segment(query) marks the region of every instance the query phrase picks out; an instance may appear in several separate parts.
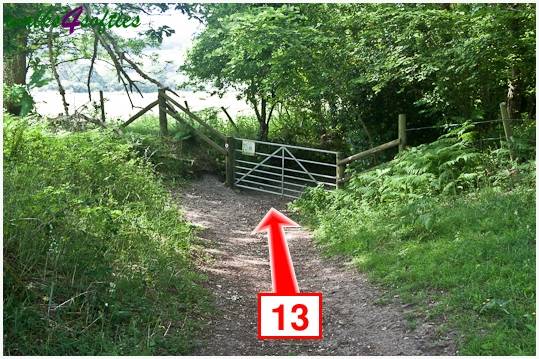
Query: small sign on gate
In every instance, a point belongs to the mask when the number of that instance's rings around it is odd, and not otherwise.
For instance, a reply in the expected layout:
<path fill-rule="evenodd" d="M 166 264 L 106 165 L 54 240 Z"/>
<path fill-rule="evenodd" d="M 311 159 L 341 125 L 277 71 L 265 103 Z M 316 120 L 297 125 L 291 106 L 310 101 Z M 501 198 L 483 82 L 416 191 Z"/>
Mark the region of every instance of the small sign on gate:
<path fill-rule="evenodd" d="M 242 153 L 245 155 L 254 156 L 255 154 L 255 141 L 246 140 L 242 140 Z"/>

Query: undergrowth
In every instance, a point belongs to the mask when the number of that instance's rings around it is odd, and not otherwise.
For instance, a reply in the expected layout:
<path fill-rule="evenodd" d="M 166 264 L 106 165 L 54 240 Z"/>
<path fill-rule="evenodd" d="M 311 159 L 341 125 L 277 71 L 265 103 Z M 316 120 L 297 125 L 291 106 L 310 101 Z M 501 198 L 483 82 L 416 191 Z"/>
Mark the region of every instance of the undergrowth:
<path fill-rule="evenodd" d="M 198 318 L 208 310 L 207 295 L 199 283 L 201 279 L 194 269 L 193 262 L 198 256 L 195 248 L 193 230 L 172 202 L 149 164 L 135 154 L 131 145 L 102 130 L 94 130 L 81 133 L 51 133 L 41 125 L 30 125 L 27 121 L 4 114 L 4 196 L 3 200 L 4 310 L 4 355 L 115 355 L 184 354 L 190 352 L 200 326 Z"/>
<path fill-rule="evenodd" d="M 194 176 L 204 172 L 221 173 L 224 177 L 224 156 L 218 153 L 199 138 L 190 127 L 179 122 L 168 116 L 168 136 L 159 136 L 159 118 L 153 115 L 145 115 L 124 129 L 124 135 L 133 145 L 138 155 L 144 158 L 153 165 L 155 170 L 165 180 L 172 183 L 183 182 L 187 177 Z M 213 139 L 218 143 L 223 142 L 218 139 Z"/>
<path fill-rule="evenodd" d="M 508 150 L 504 148 L 483 152 L 476 148 L 474 129 L 467 124 L 435 142 L 404 151 L 392 161 L 367 172 L 351 172 L 351 180 L 345 189 L 331 192 L 318 188 L 309 191 L 291 207 L 316 229 L 315 236 L 329 254 L 347 256 L 362 270 L 368 272 L 373 279 L 390 288 L 404 300 L 417 305 L 417 313 L 430 319 L 447 320 L 450 328 L 456 329 L 460 355 L 535 355 L 535 249 L 535 165 L 533 147 L 521 148 L 521 162 L 510 161 Z"/>

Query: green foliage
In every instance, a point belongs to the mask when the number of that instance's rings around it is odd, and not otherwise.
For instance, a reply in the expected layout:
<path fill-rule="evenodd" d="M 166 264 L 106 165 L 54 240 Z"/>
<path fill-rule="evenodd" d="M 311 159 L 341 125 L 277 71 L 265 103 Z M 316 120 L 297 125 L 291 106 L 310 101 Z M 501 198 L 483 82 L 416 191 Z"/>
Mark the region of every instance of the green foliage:
<path fill-rule="evenodd" d="M 473 145 L 474 132 L 466 126 L 453 132 L 436 142 L 406 151 L 391 162 L 370 171 L 359 173 L 352 171 L 351 183 L 343 190 L 327 192 L 320 188 L 312 189 L 291 206 L 316 228 L 315 236 L 329 254 L 350 256 L 359 268 L 369 273 L 373 279 L 391 288 L 405 300 L 418 305 L 417 315 L 425 315 L 429 320 L 443 318 L 463 336 L 458 342 L 461 355 L 535 355 L 535 161 L 517 163 L 508 161 L 508 150 L 504 148 L 491 152 L 477 150 Z"/>
<path fill-rule="evenodd" d="M 510 188 L 521 179 L 523 170 L 525 177 L 528 172 L 528 164 L 519 165 L 508 161 L 508 150 L 506 146 L 492 151 L 480 151 L 476 146 L 477 133 L 473 130 L 473 126 L 465 124 L 461 127 L 454 129 L 437 141 L 412 148 L 397 155 L 393 162 L 384 164 L 373 170 L 357 176 L 353 176 L 348 186 L 349 193 L 359 200 L 365 203 L 400 203 L 407 202 L 436 195 L 452 195 L 470 191 L 483 187 L 492 187 L 505 190 Z"/>
<path fill-rule="evenodd" d="M 184 141 L 192 139 L 192 135 L 191 130 L 175 122 L 168 123 L 169 137 L 161 137 L 159 134 L 159 120 L 157 116 L 151 115 L 145 115 L 125 128 L 125 135 L 133 145 L 138 155 L 146 160 L 153 165 L 154 170 L 164 179 L 168 181 L 180 182 L 191 174 L 192 170 L 189 166 L 189 157 L 184 150 Z"/>
<path fill-rule="evenodd" d="M 205 144 L 189 126 L 174 120 L 170 116 L 168 124 L 169 136 L 165 137 L 159 136 L 159 121 L 156 116 L 147 115 L 125 128 L 126 136 L 133 144 L 138 154 L 154 165 L 154 169 L 160 174 L 162 178 L 176 182 L 181 181 L 187 177 L 207 171 L 224 174 L 224 159 L 222 155 L 209 146 Z M 224 127 L 215 116 L 215 112 L 210 109 L 197 114 L 208 123 L 218 130 L 223 131 Z M 217 143 L 224 145 L 221 140 L 198 124 L 192 121 L 192 125 L 212 139 Z"/>
<path fill-rule="evenodd" d="M 267 135 L 267 126 L 271 118 L 275 106 L 289 94 L 283 92 L 283 88 L 288 87 L 293 78 L 283 76 L 283 70 L 288 67 L 291 56 L 297 56 L 307 49 L 300 39 L 313 33 L 302 26 L 304 18 L 294 6 L 284 5 L 278 6 L 225 4 L 223 5 L 210 5 L 206 18 L 208 23 L 206 28 L 195 41 L 194 47 L 190 50 L 186 64 L 182 68 L 194 83 L 211 84 L 220 94 L 230 88 L 240 91 L 242 95 L 253 107 L 260 125 L 260 138 L 265 139 Z"/>
<path fill-rule="evenodd" d="M 31 96 L 27 90 L 26 86 L 17 84 L 11 86 L 4 84 L 3 87 L 3 99 L 5 106 L 11 106 L 9 107 L 20 109 L 20 115 L 25 116 L 31 112 L 34 107 L 34 102 Z"/>
<path fill-rule="evenodd" d="M 40 125 L 29 125 L 24 119 L 14 118 L 4 114 L 4 253 L 4 353 L 14 355 L 69 355 L 184 354 L 189 352 L 198 328 L 200 315 L 206 310 L 206 294 L 199 284 L 200 278 L 193 268 L 194 240 L 192 228 L 185 221 L 154 174 L 150 165 L 135 155 L 130 144 L 113 138 L 112 134 L 97 130 L 78 133 L 51 134 Z"/>
<path fill-rule="evenodd" d="M 256 96 L 286 110 L 280 120 L 291 121 L 290 128 L 301 122 L 318 144 L 325 133 L 335 134 L 330 143 L 336 148 L 354 152 L 394 139 L 396 135 L 396 118 L 399 113 L 407 113 L 409 128 L 452 122 L 463 122 L 467 119 L 494 119 L 499 117 L 499 103 L 506 99 L 508 91 L 512 93 L 518 117 L 535 116 L 535 6 L 530 4 L 340 4 L 205 4 L 204 20 L 207 26 L 197 37 L 184 68 L 194 84 L 209 84 L 220 92 L 232 87 L 239 90 L 250 102 Z M 414 133 L 410 140 L 414 144 L 429 142 L 439 136 L 435 129 Z M 372 134 L 369 142 L 362 121 Z"/>

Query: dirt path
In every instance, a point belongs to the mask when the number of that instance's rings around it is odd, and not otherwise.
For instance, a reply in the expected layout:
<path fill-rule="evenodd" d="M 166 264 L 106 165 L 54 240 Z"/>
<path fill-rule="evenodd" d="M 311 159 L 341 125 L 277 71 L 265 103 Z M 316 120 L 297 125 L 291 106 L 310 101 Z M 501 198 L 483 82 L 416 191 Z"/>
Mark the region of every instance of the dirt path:
<path fill-rule="evenodd" d="M 449 338 L 435 338 L 433 323 L 419 324 L 415 330 L 410 330 L 404 318 L 405 306 L 397 302 L 383 305 L 379 304 L 382 292 L 367 282 L 365 276 L 356 271 L 322 257 L 312 242 L 309 233 L 303 230 L 287 229 L 287 238 L 299 285 L 301 291 L 321 291 L 324 296 L 323 331 L 324 339 L 319 341 L 261 341 L 257 339 L 257 307 L 256 296 L 258 292 L 272 290 L 266 237 L 261 234 L 255 236 L 250 234 L 266 212 L 272 207 L 285 212 L 286 202 L 275 196 L 252 192 L 238 193 L 227 188 L 212 176 L 206 176 L 192 184 L 180 193 L 176 193 L 189 221 L 205 227 L 200 236 L 206 244 L 207 250 L 214 259 L 204 270 L 209 276 L 208 286 L 216 295 L 217 311 L 195 355 L 391 355 L 454 354 L 454 346 Z"/>

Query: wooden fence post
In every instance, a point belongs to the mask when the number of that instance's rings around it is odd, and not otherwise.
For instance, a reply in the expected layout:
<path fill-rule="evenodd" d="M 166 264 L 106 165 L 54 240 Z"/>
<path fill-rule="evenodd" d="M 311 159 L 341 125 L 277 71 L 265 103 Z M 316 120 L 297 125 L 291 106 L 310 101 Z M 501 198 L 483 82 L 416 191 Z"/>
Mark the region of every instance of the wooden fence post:
<path fill-rule="evenodd" d="M 507 107 L 505 102 L 500 103 L 500 109 L 505 136 L 507 141 L 511 160 L 513 160 L 517 157 L 514 151 L 512 126 L 511 125 Z"/>
<path fill-rule="evenodd" d="M 99 91 L 100 99 L 100 106 L 101 116 L 101 120 L 104 124 L 105 120 L 105 115 L 104 102 L 103 91 L 101 90 Z"/>
<path fill-rule="evenodd" d="M 337 189 L 339 189 L 343 188 L 344 183 L 345 171 L 345 165 L 341 164 L 340 165 L 341 157 L 342 157 L 341 152 L 337 152 L 336 157 L 336 183 Z"/>
<path fill-rule="evenodd" d="M 158 98 L 159 116 L 160 132 L 160 136 L 168 136 L 167 115 L 166 110 L 166 106 L 165 89 L 159 89 L 158 92 Z"/>
<path fill-rule="evenodd" d="M 227 135 L 225 143 L 225 147 L 227 151 L 226 158 L 226 178 L 225 183 L 227 187 L 232 188 L 234 187 L 234 180 L 235 172 L 234 168 L 235 160 L 235 141 L 234 137 L 228 136 Z"/>
<path fill-rule="evenodd" d="M 399 114 L 398 117 L 398 128 L 399 148 L 399 152 L 402 152 L 405 148 L 407 144 L 406 131 L 406 115 L 404 114 Z"/>

